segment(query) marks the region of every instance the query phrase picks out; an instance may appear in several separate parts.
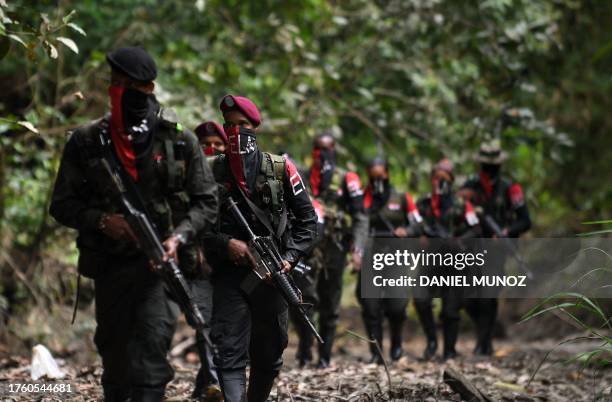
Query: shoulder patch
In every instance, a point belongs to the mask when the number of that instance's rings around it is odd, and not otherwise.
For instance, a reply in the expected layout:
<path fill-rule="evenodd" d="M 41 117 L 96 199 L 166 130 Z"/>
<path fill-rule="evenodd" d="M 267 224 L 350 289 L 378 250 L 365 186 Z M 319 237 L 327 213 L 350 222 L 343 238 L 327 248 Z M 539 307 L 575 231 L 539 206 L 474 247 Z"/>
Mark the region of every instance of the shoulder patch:
<path fill-rule="evenodd" d="M 474 226 L 480 223 L 477 215 L 472 205 L 469 201 L 466 201 L 465 206 L 465 218 L 469 226 Z"/>
<path fill-rule="evenodd" d="M 349 196 L 354 197 L 358 196 L 363 195 L 363 191 L 360 179 L 356 172 L 347 172 L 345 176 L 345 181 L 348 190 Z"/>
<path fill-rule="evenodd" d="M 520 207 L 525 204 L 524 203 L 524 196 L 522 188 L 518 183 L 513 183 L 508 189 L 508 196 L 513 207 L 516 208 Z"/>
<path fill-rule="evenodd" d="M 285 165 L 286 175 L 289 179 L 292 189 L 294 196 L 302 193 L 305 189 L 302 179 L 295 165 L 290 160 L 285 158 Z"/>
<path fill-rule="evenodd" d="M 419 212 L 418 208 L 409 192 L 405 192 L 406 212 L 408 216 L 409 221 L 413 221 L 417 223 L 421 223 L 423 220 Z"/>

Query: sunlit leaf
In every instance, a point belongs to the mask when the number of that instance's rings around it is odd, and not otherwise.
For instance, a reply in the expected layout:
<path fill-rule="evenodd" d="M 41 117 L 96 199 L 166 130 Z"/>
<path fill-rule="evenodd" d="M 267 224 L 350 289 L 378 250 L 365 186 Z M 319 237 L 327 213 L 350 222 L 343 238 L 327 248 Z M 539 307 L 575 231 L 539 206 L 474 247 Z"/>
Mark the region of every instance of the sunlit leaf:
<path fill-rule="evenodd" d="M 8 37 L 19 43 L 25 47 L 27 48 L 27 45 L 18 35 L 14 34 L 9 34 Z"/>
<path fill-rule="evenodd" d="M 77 44 L 71 39 L 66 37 L 57 37 L 56 39 L 67 47 L 72 51 L 78 55 L 79 51 Z"/>
<path fill-rule="evenodd" d="M 74 23 L 68 23 L 67 26 L 83 36 L 87 36 L 86 33 L 81 27 Z"/>
<path fill-rule="evenodd" d="M 31 122 L 27 121 L 20 121 L 16 123 L 34 133 L 39 134 L 39 131 Z"/>
<path fill-rule="evenodd" d="M 58 57 L 58 52 L 56 47 L 48 41 L 44 41 L 44 45 L 46 49 L 47 53 L 50 58 L 55 59 Z"/>

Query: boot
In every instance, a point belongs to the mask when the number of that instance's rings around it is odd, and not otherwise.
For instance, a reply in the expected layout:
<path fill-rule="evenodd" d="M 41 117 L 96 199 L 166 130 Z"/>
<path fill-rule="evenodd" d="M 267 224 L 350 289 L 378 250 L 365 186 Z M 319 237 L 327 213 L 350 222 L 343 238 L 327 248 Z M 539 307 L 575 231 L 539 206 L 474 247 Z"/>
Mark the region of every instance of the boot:
<path fill-rule="evenodd" d="M 382 352 L 383 344 L 383 334 L 382 323 L 378 322 L 374 322 L 367 326 L 367 330 L 369 339 L 377 342 Z M 371 342 L 370 341 L 369 346 L 371 356 L 368 364 L 383 364 L 383 359 L 375 343 Z"/>
<path fill-rule="evenodd" d="M 383 358 L 380 353 L 378 349 L 374 343 L 370 343 L 370 349 L 371 357 L 369 361 L 369 364 L 373 364 L 382 365 L 384 364 Z M 378 336 L 376 337 L 378 338 L 372 338 L 370 339 L 375 339 L 382 351 L 382 334 Z"/>
<path fill-rule="evenodd" d="M 165 393 L 165 388 L 152 388 L 132 387 L 132 396 L 129 402 L 163 402 Z"/>
<path fill-rule="evenodd" d="M 426 299 L 418 300 L 420 299 L 415 299 L 414 305 L 422 327 L 427 339 L 427 345 L 422 356 L 424 360 L 429 360 L 435 356 L 437 348 L 436 326 L 430 300 Z"/>
<path fill-rule="evenodd" d="M 480 314 L 477 331 L 478 335 L 477 343 L 474 352 L 476 355 L 491 356 L 493 353 L 492 337 L 495 326 L 497 314 L 497 299 L 484 299 L 480 301 L 480 305 L 479 314 Z"/>
<path fill-rule="evenodd" d="M 423 353 L 423 359 L 427 361 L 431 360 L 436 354 L 437 350 L 437 340 L 435 336 L 434 338 L 430 339 L 427 340 L 427 344 L 425 349 Z"/>
<path fill-rule="evenodd" d="M 108 385 L 104 385 L 103 388 L 104 398 L 104 402 L 128 402 L 130 398 L 130 389 L 127 387 L 112 386 Z"/>
<path fill-rule="evenodd" d="M 278 371 L 272 371 L 252 370 L 250 374 L 247 396 L 248 402 L 265 402 L 270 394 L 276 377 L 278 375 Z"/>
<path fill-rule="evenodd" d="M 402 342 L 403 316 L 402 318 L 392 318 L 389 320 L 390 328 L 391 346 L 390 353 L 390 357 L 392 361 L 398 361 L 401 357 L 403 353 Z"/>
<path fill-rule="evenodd" d="M 213 353 L 207 345 L 204 339 L 198 339 L 196 344 L 199 354 L 201 365 L 196 377 L 194 390 L 192 394 L 192 398 L 196 399 L 200 398 L 209 401 L 221 400 L 222 395 L 216 370 L 213 367 Z"/>
<path fill-rule="evenodd" d="M 299 363 L 299 367 L 302 368 L 307 365 L 312 361 L 312 348 L 313 338 L 311 334 L 299 333 L 299 342 L 296 357 Z"/>
<path fill-rule="evenodd" d="M 491 339 L 482 339 L 484 340 L 479 340 L 474 350 L 474 354 L 482 356 L 492 356 L 494 352 L 494 351 Z"/>
<path fill-rule="evenodd" d="M 246 387 L 246 375 L 244 367 L 243 369 L 229 370 L 224 370 L 218 371 L 219 379 L 225 402 L 246 402 L 246 395 L 245 391 Z"/>
<path fill-rule="evenodd" d="M 329 329 L 321 334 L 324 342 L 323 344 L 319 344 L 318 348 L 319 354 L 319 361 L 316 368 L 328 368 L 330 364 L 331 358 L 331 353 L 334 339 L 335 335 L 335 330 L 329 330 Z"/>
<path fill-rule="evenodd" d="M 316 366 L 317 369 L 325 369 L 330 367 L 330 363 L 329 359 L 324 358 L 320 358 Z"/>
<path fill-rule="evenodd" d="M 444 344 L 444 349 L 443 356 L 444 360 L 451 359 L 457 357 L 458 355 L 455 349 L 455 346 L 458 336 L 459 320 L 455 319 L 445 319 L 443 322 Z"/>

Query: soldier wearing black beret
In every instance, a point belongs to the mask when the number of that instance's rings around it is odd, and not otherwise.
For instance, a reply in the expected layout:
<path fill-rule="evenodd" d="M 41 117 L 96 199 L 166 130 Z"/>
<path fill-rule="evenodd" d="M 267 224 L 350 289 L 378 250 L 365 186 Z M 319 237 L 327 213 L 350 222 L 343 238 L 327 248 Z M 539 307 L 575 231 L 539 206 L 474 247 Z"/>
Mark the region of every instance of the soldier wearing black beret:
<path fill-rule="evenodd" d="M 103 169 L 102 155 L 114 154 L 126 182 L 131 182 L 141 195 L 141 201 L 164 242 L 167 256 L 175 257 L 186 276 L 198 273 L 196 239 L 198 233 L 211 227 L 216 219 L 217 204 L 216 185 L 196 137 L 180 125 L 172 112 L 161 107 L 153 94 L 156 67 L 152 58 L 142 48 L 128 47 L 110 52 L 106 57 L 111 69 L 111 83 L 108 89 L 112 108 L 109 114 L 73 131 L 64 149 L 50 208 L 51 215 L 62 224 L 78 231 L 79 273 L 95 281 L 96 331 L 94 339 L 103 364 L 102 384 L 105 402 L 155 402 L 163 400 L 166 386 L 175 373 L 166 358 L 174 331 L 179 307 L 169 299 L 166 288 L 160 277 L 150 269 L 149 262 L 138 246 L 134 233 L 121 213 L 120 206 L 113 194 L 111 179 Z"/>

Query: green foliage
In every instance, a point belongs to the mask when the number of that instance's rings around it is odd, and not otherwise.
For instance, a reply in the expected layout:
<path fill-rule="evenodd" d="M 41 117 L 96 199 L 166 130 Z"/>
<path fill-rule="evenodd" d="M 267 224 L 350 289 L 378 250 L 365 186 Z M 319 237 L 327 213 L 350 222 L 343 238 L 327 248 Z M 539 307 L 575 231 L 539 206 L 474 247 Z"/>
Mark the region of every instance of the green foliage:
<path fill-rule="evenodd" d="M 19 92 L 23 104 L 0 99 L 4 133 L 18 131 L 19 120 L 25 129 L 38 127 L 51 155 L 60 151 L 63 140 L 59 127 L 69 127 L 100 114 L 106 102 L 104 79 L 107 69 L 103 53 L 119 45 L 142 44 L 155 56 L 159 67 L 158 98 L 176 109 L 184 123 L 191 128 L 204 119 L 220 119 L 216 104 L 227 91 L 247 95 L 258 102 L 265 118 L 260 140 L 270 151 L 288 150 L 296 160 L 308 161 L 311 138 L 322 129 L 331 128 L 340 138 L 342 161 L 360 169 L 373 156 L 383 154 L 391 160 L 393 182 L 398 186 L 421 194 L 429 190 L 428 174 L 433 161 L 447 155 L 458 164 L 460 180 L 475 170 L 471 158 L 481 140 L 499 136 L 512 157 L 505 170 L 523 184 L 538 224 L 542 229 L 563 222 L 555 233 L 572 231 L 574 223 L 567 213 L 577 208 L 584 211 L 576 220 L 601 217 L 611 193 L 581 156 L 585 147 L 594 148 L 583 131 L 588 120 L 567 111 L 565 93 L 579 91 L 602 95 L 611 82 L 609 76 L 604 79 L 602 64 L 609 60 L 609 43 L 605 42 L 607 27 L 598 24 L 611 10 L 598 2 L 488 1 L 477 4 L 449 1 L 387 1 L 354 0 L 338 3 L 316 0 L 301 3 L 268 1 L 260 2 L 220 1 L 170 2 L 116 0 L 103 2 L 83 1 L 41 2 L 28 7 L 15 2 L 2 5 L 2 37 L 13 42 L 0 71 L 24 86 Z M 36 178 L 10 159 L 12 182 Z M 587 49 L 575 45 L 585 28 L 594 39 Z M 601 106 L 592 103 L 593 119 L 610 109 L 605 101 Z M 11 225 L 35 224 L 37 214 L 27 213 L 31 220 L 10 221 Z M 592 128 L 592 136 L 610 144 L 602 135 L 605 126 Z M 16 210 L 9 205 L 19 194 L 11 194 L 3 200 L 10 215 Z M 8 141 L 6 150 L 31 135 L 20 135 Z M 44 206 L 44 195 L 37 200 L 30 197 L 32 208 Z M 569 187 L 580 176 L 580 194 Z M 6 35 L 17 35 L 27 46 L 22 50 L 16 39 Z M 60 49 L 79 50 L 79 55 L 63 54 Z M 593 152 L 604 152 L 607 147 L 598 145 Z"/>
<path fill-rule="evenodd" d="M 49 218 L 47 211 L 51 191 L 67 130 L 101 115 L 106 110 L 108 73 L 104 53 L 121 45 L 142 45 L 156 58 L 159 74 L 155 90 L 160 101 L 176 109 L 184 125 L 192 128 L 205 119 L 219 119 L 218 102 L 225 93 L 243 94 L 257 101 L 265 119 L 259 140 L 265 150 L 290 152 L 295 160 L 308 164 L 312 137 L 322 129 L 331 129 L 338 136 L 341 161 L 363 173 L 364 164 L 373 156 L 384 155 L 390 160 L 394 185 L 421 195 L 429 190 L 429 171 L 437 159 L 446 155 L 456 163 L 458 183 L 476 169 L 471 157 L 482 140 L 498 136 L 511 157 L 503 169 L 524 186 L 537 233 L 562 234 L 584 231 L 580 221 L 598 221 L 608 214 L 612 199 L 610 166 L 612 90 L 611 2 L 596 0 L 489 0 L 478 2 L 443 0 L 251 1 L 225 0 L 112 0 L 0 1 L 0 249 L 18 257 L 12 269 L 23 269 L 23 280 L 17 281 L 1 255 L 0 312 L 34 294 L 52 294 L 54 298 L 75 288 L 72 282 L 54 288 L 41 279 L 25 285 L 40 272 L 36 262 L 43 249 L 63 261 L 76 262 L 72 238 Z M 598 315 L 598 309 L 579 297 L 571 305 L 560 303 L 563 313 L 575 307 Z M 609 221 L 596 222 L 595 234 L 609 234 Z M 550 305 L 541 305 L 531 316 L 543 314 Z M 601 354 L 583 356 L 589 362 Z"/>
<path fill-rule="evenodd" d="M 559 312 L 567 317 L 587 334 L 561 341 L 556 347 L 568 343 L 587 340 L 595 341 L 599 344 L 590 350 L 578 353 L 568 360 L 567 363 L 579 362 L 584 366 L 595 364 L 605 367 L 612 365 L 612 339 L 609 334 L 612 330 L 612 318 L 606 310 L 597 301 L 575 292 L 562 292 L 551 295 L 539 302 L 524 315 L 521 322 L 530 320 L 552 312 Z M 609 275 L 612 271 L 609 267 L 594 269 L 584 275 L 584 277 L 598 273 L 602 274 L 602 288 L 609 287 Z M 530 383 L 554 349 L 548 352 L 540 362 L 531 377 Z M 580 318 L 582 312 L 582 317 L 590 317 L 600 323 L 599 328 L 587 324 L 585 319 Z M 599 235 L 612 232 L 612 228 L 590 233 Z M 588 224 L 610 224 L 610 220 L 586 222 Z M 608 257 L 608 262 L 612 261 L 612 257 L 603 250 L 597 249 Z M 577 282 L 582 281 L 581 277 Z"/>
<path fill-rule="evenodd" d="M 262 146 L 272 151 L 287 150 L 296 160 L 308 163 L 311 138 L 320 130 L 331 128 L 340 139 L 341 161 L 361 171 L 368 158 L 383 154 L 390 160 L 395 186 L 421 194 L 429 191 L 429 170 L 437 158 L 449 156 L 458 164 L 458 182 L 476 169 L 471 158 L 481 140 L 499 136 L 512 157 L 504 169 L 524 186 L 538 231 L 559 234 L 575 231 L 579 221 L 603 217 L 612 198 L 606 154 L 610 147 L 609 94 L 612 76 L 606 68 L 612 56 L 609 35 L 610 4 L 602 2 L 503 0 L 481 2 L 372 0 L 284 2 L 198 1 L 191 2 L 142 0 L 78 1 L 53 2 L 0 1 L 0 74 L 3 78 L 0 117 L 0 221 L 16 243 L 28 247 L 46 238 L 40 234 L 55 232 L 46 213 L 49 191 L 67 129 L 102 114 L 107 101 L 105 52 L 120 45 L 144 45 L 156 58 L 160 73 L 156 91 L 161 101 L 175 108 L 186 126 L 193 127 L 204 119 L 221 119 L 216 105 L 223 94 L 230 92 L 251 96 L 263 110 Z"/>
<path fill-rule="evenodd" d="M 10 79 L 4 85 L 13 86 L 7 94 L 27 98 L 28 105 L 20 111 L 12 104 L 3 102 L 0 106 L 0 163 L 0 221 L 2 225 L 13 229 L 8 233 L 17 245 L 26 246 L 40 242 L 47 218 L 46 209 L 57 165 L 58 153 L 58 138 L 39 135 L 41 130 L 50 130 L 59 122 L 63 122 L 67 119 L 61 107 L 64 100 L 57 92 L 61 90 L 64 55 L 61 46 L 75 54 L 79 53 L 78 45 L 67 35 L 75 33 L 85 38 L 86 32 L 73 21 L 76 10 L 51 9 L 39 10 L 0 0 L 0 59 L 4 58 L 9 71 L 3 71 Z M 53 76 L 56 82 L 44 82 Z M 20 90 L 19 85 L 24 80 L 25 88 Z M 14 96 L 6 100 L 15 102 Z"/>
<path fill-rule="evenodd" d="M 579 336 L 560 342 L 557 346 L 568 343 L 585 340 L 589 340 L 598 342 L 598 346 L 593 349 L 586 352 L 581 352 L 568 359 L 566 363 L 579 362 L 585 366 L 594 363 L 605 367 L 612 364 L 612 338 L 606 332 L 612 329 L 610 318 L 599 305 L 596 301 L 577 293 L 567 292 L 558 293 L 546 298 L 540 302 L 525 314 L 521 322 L 524 322 L 548 313 L 555 311 L 559 311 L 584 330 L 587 334 L 584 336 Z M 595 328 L 585 323 L 582 319 L 578 318 L 578 312 L 583 311 L 599 320 L 601 324 L 599 328 Z M 531 377 L 530 382 L 532 381 L 544 362 L 554 349 L 547 353 L 538 365 Z"/>
<path fill-rule="evenodd" d="M 42 12 L 38 15 L 35 21 L 30 12 L 23 6 L 14 6 L 13 3 L 8 4 L 3 0 L 0 4 L 0 49 L 0 59 L 5 56 L 9 49 L 11 41 L 20 45 L 26 49 L 28 59 L 33 60 L 40 56 L 40 50 L 44 51 L 49 58 L 57 59 L 59 55 L 58 46 L 62 44 L 73 52 L 78 54 L 78 47 L 73 39 L 60 35 L 65 27 L 85 37 L 85 31 L 75 23 L 71 21 L 75 14 L 75 9 L 64 15 L 57 13 L 56 18 L 50 18 L 48 13 Z"/>

